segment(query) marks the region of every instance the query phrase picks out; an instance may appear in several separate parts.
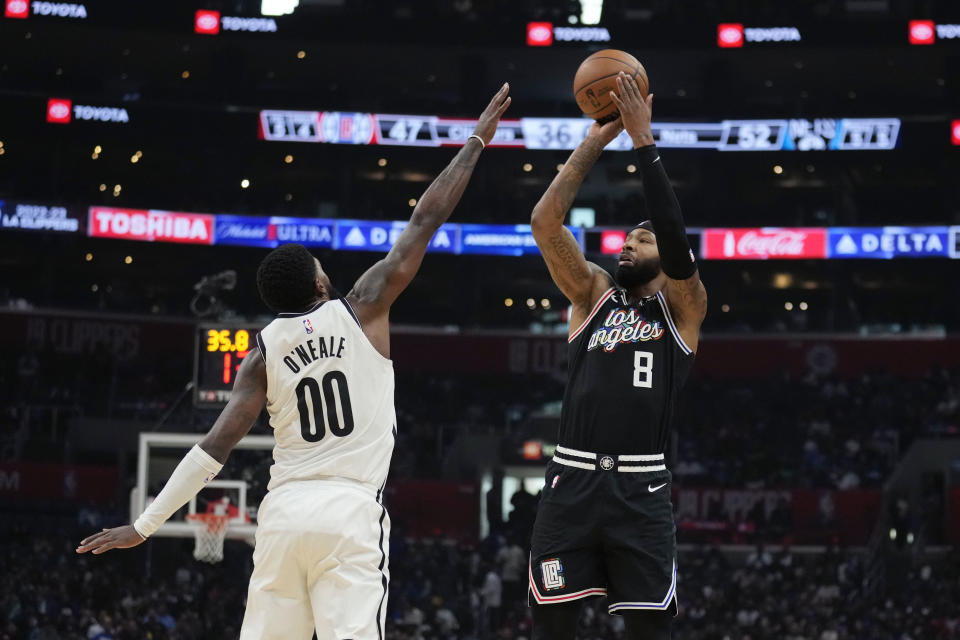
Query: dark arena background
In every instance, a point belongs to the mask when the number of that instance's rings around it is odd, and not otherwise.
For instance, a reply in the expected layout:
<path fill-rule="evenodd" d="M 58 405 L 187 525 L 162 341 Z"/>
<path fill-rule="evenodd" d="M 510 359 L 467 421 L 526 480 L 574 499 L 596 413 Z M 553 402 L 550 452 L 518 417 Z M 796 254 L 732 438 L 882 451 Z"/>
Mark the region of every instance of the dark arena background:
<path fill-rule="evenodd" d="M 81 537 L 134 519 L 228 400 L 236 368 L 271 315 L 256 293 L 255 268 L 271 247 L 294 241 L 310 247 L 342 292 L 390 247 L 426 186 L 465 142 L 490 96 L 507 81 L 514 99 L 450 222 L 434 237 L 420 273 L 391 311 L 399 434 L 385 497 L 392 521 L 388 639 L 529 639 L 531 623 L 525 597 L 530 530 L 556 437 L 566 373 L 567 302 L 552 283 L 528 227 L 533 206 L 589 126 L 574 103 L 572 81 L 580 61 L 599 48 L 624 49 L 644 63 L 655 96 L 653 132 L 681 204 L 710 302 L 700 345 L 667 454 L 679 549 L 677 639 L 918 640 L 960 638 L 960 4 L 946 0 L 809 0 L 798 2 L 603 0 L 269 0 L 134 2 L 4 0 L 0 49 L 0 639 L 236 639 L 243 615 L 258 505 L 266 490 L 272 437 L 265 412 L 213 485 L 142 546 L 97 556 L 73 553 Z M 599 158 L 567 219 L 588 258 L 612 271 L 627 228 L 648 216 L 630 139 L 623 135 Z M 231 514 L 222 562 L 198 562 L 188 513 L 209 511 L 227 499 Z M 624 638 L 623 622 L 597 600 L 582 618 L 579 639 Z"/>

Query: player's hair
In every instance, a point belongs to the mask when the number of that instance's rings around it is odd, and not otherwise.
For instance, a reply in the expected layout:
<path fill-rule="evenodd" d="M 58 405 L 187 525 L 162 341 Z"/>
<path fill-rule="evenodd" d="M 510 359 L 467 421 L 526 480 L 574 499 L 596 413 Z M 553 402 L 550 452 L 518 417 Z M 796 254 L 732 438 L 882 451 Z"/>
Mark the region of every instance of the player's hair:
<path fill-rule="evenodd" d="M 262 301 L 275 313 L 306 311 L 317 298 L 316 282 L 317 272 L 314 256 L 301 244 L 285 244 L 270 252 L 259 265 L 257 273 L 257 285 Z"/>

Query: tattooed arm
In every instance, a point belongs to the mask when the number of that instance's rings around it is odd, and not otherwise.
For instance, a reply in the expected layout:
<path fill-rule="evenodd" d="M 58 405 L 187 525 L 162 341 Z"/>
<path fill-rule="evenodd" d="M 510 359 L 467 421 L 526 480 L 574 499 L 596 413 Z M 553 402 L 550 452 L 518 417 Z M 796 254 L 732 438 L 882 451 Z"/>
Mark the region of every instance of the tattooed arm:
<path fill-rule="evenodd" d="M 592 306 L 612 284 L 612 280 L 607 272 L 586 260 L 573 234 L 563 226 L 563 222 L 582 182 L 606 145 L 623 130 L 619 119 L 601 126 L 593 123 L 588 135 L 573 152 L 533 210 L 531 221 L 532 231 L 553 280 L 574 307 L 570 320 L 571 330 L 575 330 L 588 316 Z"/>

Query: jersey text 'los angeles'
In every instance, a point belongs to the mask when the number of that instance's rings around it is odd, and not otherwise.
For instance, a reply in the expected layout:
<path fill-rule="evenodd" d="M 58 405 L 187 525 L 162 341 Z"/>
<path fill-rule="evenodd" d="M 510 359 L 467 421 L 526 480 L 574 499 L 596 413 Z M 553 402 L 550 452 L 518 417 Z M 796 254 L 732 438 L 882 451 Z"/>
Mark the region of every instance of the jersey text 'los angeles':
<path fill-rule="evenodd" d="M 267 380 L 267 408 L 276 440 L 268 488 L 272 490 L 286 482 L 334 477 L 350 479 L 382 487 L 386 479 L 395 440 L 394 375 L 392 361 L 382 356 L 366 337 L 353 310 L 344 298 L 322 302 L 303 314 L 282 313 L 259 333 L 257 341 L 266 364 Z"/>
<path fill-rule="evenodd" d="M 607 454 L 655 454 L 664 452 L 676 414 L 679 393 L 693 365 L 694 355 L 680 337 L 662 292 L 631 305 L 622 289 L 610 288 L 598 300 L 587 319 L 568 339 L 568 379 L 561 415 L 559 444 L 572 449 Z"/>

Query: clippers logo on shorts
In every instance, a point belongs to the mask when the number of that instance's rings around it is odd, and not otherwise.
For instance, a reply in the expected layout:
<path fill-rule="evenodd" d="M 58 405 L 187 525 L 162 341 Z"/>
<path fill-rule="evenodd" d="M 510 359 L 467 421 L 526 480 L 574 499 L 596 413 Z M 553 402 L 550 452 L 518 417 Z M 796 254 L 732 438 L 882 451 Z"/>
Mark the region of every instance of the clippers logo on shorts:
<path fill-rule="evenodd" d="M 565 586 L 565 582 L 563 574 L 563 567 L 561 562 L 558 558 L 554 558 L 541 562 L 541 571 L 545 590 L 554 590 L 561 589 Z"/>
<path fill-rule="evenodd" d="M 620 309 L 613 309 L 604 320 L 603 326 L 597 329 L 590 337 L 587 348 L 588 352 L 601 347 L 607 353 L 612 352 L 621 344 L 658 340 L 663 336 L 665 331 L 659 321 L 651 323 L 645 319 L 634 309 L 627 311 Z"/>
<path fill-rule="evenodd" d="M 314 330 L 311 323 L 309 319 L 305 319 L 302 321 L 305 329 L 306 334 L 313 334 Z"/>
<path fill-rule="evenodd" d="M 610 456 L 603 456 L 600 460 L 600 466 L 602 470 L 608 471 L 613 469 L 615 464 L 614 459 Z"/>

